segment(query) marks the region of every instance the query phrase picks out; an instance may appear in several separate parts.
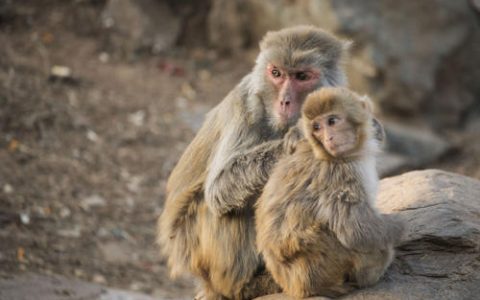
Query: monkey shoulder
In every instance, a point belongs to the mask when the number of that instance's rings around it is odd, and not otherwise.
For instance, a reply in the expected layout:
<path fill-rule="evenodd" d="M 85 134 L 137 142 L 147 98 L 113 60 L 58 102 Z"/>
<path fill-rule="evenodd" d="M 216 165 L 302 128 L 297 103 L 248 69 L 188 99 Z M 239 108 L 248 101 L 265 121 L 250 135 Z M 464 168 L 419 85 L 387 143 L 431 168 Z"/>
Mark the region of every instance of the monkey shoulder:
<path fill-rule="evenodd" d="M 224 124 L 232 123 L 232 118 L 239 122 L 243 122 L 244 125 L 249 126 L 255 126 L 264 121 L 266 113 L 263 103 L 257 94 L 252 91 L 251 84 L 251 75 L 247 75 L 243 79 L 235 88 L 231 90 L 219 105 L 221 107 L 222 115 L 227 123 Z"/>
<path fill-rule="evenodd" d="M 347 204 L 352 205 L 364 202 L 368 197 L 368 191 L 365 183 L 366 179 L 362 178 L 363 174 L 359 169 L 355 162 L 341 162 L 339 163 L 326 163 L 322 178 L 324 188 L 325 186 L 324 195 L 325 201 L 334 204 Z"/>
<path fill-rule="evenodd" d="M 307 213 L 312 205 L 316 205 L 318 198 L 318 191 L 325 189 L 324 184 L 320 181 L 322 172 L 323 164 L 319 160 L 315 159 L 313 152 L 307 147 L 302 147 L 297 151 L 291 155 L 287 155 L 280 159 L 275 167 L 265 188 L 264 194 L 268 197 L 270 202 L 280 204 L 284 209 L 294 207 L 303 211 L 302 207 L 307 209 Z"/>

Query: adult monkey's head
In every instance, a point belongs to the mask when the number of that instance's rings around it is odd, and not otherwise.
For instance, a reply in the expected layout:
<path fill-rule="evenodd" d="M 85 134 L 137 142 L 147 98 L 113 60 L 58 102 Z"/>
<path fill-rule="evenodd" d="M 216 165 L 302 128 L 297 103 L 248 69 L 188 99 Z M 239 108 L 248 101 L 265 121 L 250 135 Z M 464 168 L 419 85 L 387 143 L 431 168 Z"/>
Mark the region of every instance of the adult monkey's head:
<path fill-rule="evenodd" d="M 254 91 L 262 100 L 271 126 L 280 130 L 284 129 L 296 122 L 300 115 L 300 108 L 307 94 L 323 86 L 337 86 L 346 84 L 346 78 L 342 69 L 342 61 L 349 43 L 341 40 L 322 30 L 312 26 L 297 26 L 274 32 L 268 32 L 260 43 L 260 53 L 257 58 L 254 70 Z"/>

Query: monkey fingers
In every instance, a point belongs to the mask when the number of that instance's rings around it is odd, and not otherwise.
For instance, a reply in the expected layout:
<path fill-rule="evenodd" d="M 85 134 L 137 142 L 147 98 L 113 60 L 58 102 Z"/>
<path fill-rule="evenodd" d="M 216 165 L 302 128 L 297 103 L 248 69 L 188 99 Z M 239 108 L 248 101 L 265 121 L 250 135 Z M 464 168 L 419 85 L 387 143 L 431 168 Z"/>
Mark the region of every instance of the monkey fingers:
<path fill-rule="evenodd" d="M 295 152 L 298 142 L 303 138 L 303 134 L 301 130 L 298 126 L 298 125 L 293 127 L 286 133 L 286 134 L 283 139 L 283 148 L 285 153 L 287 154 L 291 154 Z"/>

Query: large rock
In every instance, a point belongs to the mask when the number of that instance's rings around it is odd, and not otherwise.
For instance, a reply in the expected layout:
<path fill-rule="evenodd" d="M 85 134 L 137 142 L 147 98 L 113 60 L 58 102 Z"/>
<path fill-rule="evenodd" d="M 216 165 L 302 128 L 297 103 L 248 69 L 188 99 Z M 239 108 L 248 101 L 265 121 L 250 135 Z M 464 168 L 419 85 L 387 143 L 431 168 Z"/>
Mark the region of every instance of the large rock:
<path fill-rule="evenodd" d="M 466 0 L 453 1 L 445 0 L 398 1 L 390 0 L 379 1 L 371 0 L 362 1 L 346 0 L 307 0 L 303 1 L 279 0 L 246 0 L 240 5 L 229 4 L 222 14 L 217 13 L 225 4 L 225 0 L 212 0 L 212 11 L 215 15 L 215 22 L 210 23 L 209 32 L 214 46 L 235 49 L 239 46 L 239 40 L 255 43 L 268 31 L 299 24 L 313 24 L 353 39 L 355 43 L 352 55 L 352 62 L 349 66 L 349 76 L 353 89 L 371 94 L 381 105 L 385 112 L 428 118 L 433 125 L 458 125 L 473 106 L 480 107 L 480 44 L 480 31 L 478 12 L 475 5 Z M 246 16 L 248 20 L 248 26 L 244 25 Z M 218 36 L 226 37 L 219 40 Z"/>
<path fill-rule="evenodd" d="M 421 128 L 418 126 L 414 127 L 392 122 L 382 122 L 384 126 L 386 135 L 386 143 L 385 148 L 377 160 L 377 170 L 381 178 L 399 174 L 409 170 L 421 168 L 437 160 L 448 152 L 452 148 L 451 144 L 441 137 L 437 135 L 428 128 Z"/>
<path fill-rule="evenodd" d="M 409 172 L 403 175 L 382 180 L 377 204 L 382 212 L 398 214 L 407 223 L 407 234 L 397 252 L 397 256 L 393 264 L 381 281 L 373 287 L 361 290 L 341 298 L 351 300 L 367 299 L 371 300 L 400 299 L 478 299 L 480 292 L 480 181 L 451 173 L 435 170 Z M 257 300 L 282 299 L 292 299 L 283 295 L 271 295 Z"/>

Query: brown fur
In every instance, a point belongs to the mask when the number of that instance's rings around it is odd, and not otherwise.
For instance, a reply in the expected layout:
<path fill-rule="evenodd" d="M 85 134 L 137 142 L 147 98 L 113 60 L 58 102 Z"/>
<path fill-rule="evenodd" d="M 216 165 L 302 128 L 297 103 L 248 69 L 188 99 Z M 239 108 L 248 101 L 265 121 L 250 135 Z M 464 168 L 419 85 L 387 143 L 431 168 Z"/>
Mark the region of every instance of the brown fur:
<path fill-rule="evenodd" d="M 158 224 L 158 239 L 173 276 L 188 272 L 202 279 L 204 288 L 203 299 L 250 299 L 279 289 L 267 275 L 260 275 L 262 263 L 255 246 L 255 230 L 253 204 L 259 196 L 274 164 L 283 152 L 283 145 L 280 139 L 288 129 L 288 125 L 282 126 L 272 122 L 272 103 L 278 96 L 264 77 L 267 64 L 282 51 L 286 61 L 291 61 L 292 53 L 307 53 L 321 59 L 309 62 L 322 69 L 324 75 L 315 88 L 327 85 L 336 85 L 344 83 L 344 77 L 340 67 L 340 60 L 342 56 L 342 42 L 318 29 L 302 26 L 268 34 L 261 46 L 262 50 L 253 71 L 242 80 L 227 97 L 208 114 L 204 124 L 184 153 L 171 174 L 167 184 L 167 197 Z"/>
<path fill-rule="evenodd" d="M 402 224 L 388 216 L 379 214 L 373 204 L 375 198 L 377 177 L 376 172 L 367 168 L 374 168 L 373 152 L 365 151 L 368 143 L 373 141 L 374 130 L 372 124 L 372 117 L 357 95 L 343 89 L 325 88 L 308 96 L 303 108 L 304 135 L 308 138 L 298 143 L 294 153 L 281 159 L 275 167 L 261 197 L 258 201 L 256 211 L 257 245 L 265 260 L 266 265 L 276 281 L 286 293 L 299 298 L 317 295 L 334 297 L 347 293 L 356 287 L 368 286 L 377 282 L 391 262 L 394 253 L 393 246 L 403 231 Z M 356 128 L 361 131 L 365 138 L 359 140 L 358 154 L 345 158 L 334 159 L 327 155 L 316 155 L 315 151 L 325 152 L 320 143 L 311 137 L 310 120 L 318 115 L 340 109 L 348 112 L 349 117 L 357 123 Z M 376 178 L 364 178 L 372 175 Z"/>
<path fill-rule="evenodd" d="M 360 151 L 363 146 L 365 148 L 367 139 L 371 140 L 376 139 L 377 133 L 371 113 L 372 109 L 370 100 L 367 98 L 363 98 L 346 88 L 325 88 L 311 93 L 307 98 L 302 108 L 303 119 L 302 120 L 303 131 L 307 140 L 314 146 L 313 149 L 316 155 L 322 159 L 330 160 L 334 159 L 322 145 L 322 141 L 319 141 L 312 136 L 311 131 L 311 121 L 317 116 L 323 115 L 332 112 L 342 112 L 346 113 L 349 122 L 355 128 L 358 141 L 353 151 L 354 154 L 364 154 Z M 341 157 L 344 161 L 348 157 Z"/>
<path fill-rule="evenodd" d="M 273 118 L 272 102 L 279 97 L 265 77 L 266 65 L 276 59 L 296 65 L 295 60 L 302 56 L 301 64 L 313 64 L 320 69 L 323 75 L 314 88 L 344 84 L 345 78 L 340 66 L 343 53 L 343 42 L 315 27 L 299 26 L 290 29 L 269 33 L 261 43 L 261 51 L 253 71 L 236 86 L 219 105 L 209 112 L 203 125 L 174 168 L 167 183 L 167 196 L 162 214 L 158 222 L 158 241 L 173 276 L 188 272 L 203 280 L 203 299 L 250 299 L 263 294 L 272 293 L 280 289 L 267 274 L 262 272 L 262 262 L 255 246 L 255 230 L 253 204 L 259 196 L 275 162 L 284 151 L 281 138 L 291 124 L 277 124 Z"/>

